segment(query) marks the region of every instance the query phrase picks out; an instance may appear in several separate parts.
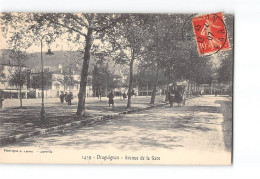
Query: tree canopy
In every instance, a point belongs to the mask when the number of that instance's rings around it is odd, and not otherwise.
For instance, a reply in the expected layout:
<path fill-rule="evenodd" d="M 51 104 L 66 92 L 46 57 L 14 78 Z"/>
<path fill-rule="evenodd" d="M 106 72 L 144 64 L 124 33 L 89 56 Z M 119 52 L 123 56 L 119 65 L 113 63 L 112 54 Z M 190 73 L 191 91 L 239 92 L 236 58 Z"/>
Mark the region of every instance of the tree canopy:
<path fill-rule="evenodd" d="M 34 45 L 39 45 L 42 40 L 43 35 L 50 34 L 51 38 L 51 42 L 66 37 L 67 42 L 76 46 L 82 55 L 76 59 L 82 62 L 82 67 L 80 81 L 80 88 L 78 98 L 78 104 L 77 115 L 84 116 L 85 107 L 86 87 L 89 73 L 93 75 L 92 83 L 93 87 L 107 90 L 117 86 L 116 82 L 111 79 L 115 79 L 107 67 L 100 64 L 111 59 L 117 64 L 126 65 L 129 67 L 129 77 L 128 90 L 131 91 L 134 85 L 134 76 L 139 79 L 138 83 L 143 84 L 145 80 L 153 84 L 153 95 L 157 85 L 161 85 L 160 83 L 168 84 L 174 81 L 186 80 L 198 84 L 211 83 L 214 73 L 210 57 L 198 55 L 196 43 L 193 38 L 183 38 L 183 27 L 192 29 L 191 21 L 186 21 L 191 16 L 188 14 L 123 14 L 109 13 L 105 14 L 101 13 L 3 13 L 1 16 L 1 25 L 3 34 L 7 36 L 12 34 L 8 42 L 9 45 L 18 49 L 27 49 Z M 70 59 L 67 66 L 64 66 L 64 72 L 65 76 L 70 77 L 74 67 L 75 61 Z M 226 74 L 224 69 L 230 69 L 231 64 L 223 61 L 219 70 L 221 75 Z M 91 56 L 96 57 L 97 61 L 93 73 L 89 71 Z M 138 75 L 133 74 L 135 65 L 133 64 L 138 64 Z M 131 95 L 129 92 L 127 107 L 131 107 Z M 227 79 L 227 77 L 219 75 L 219 80 Z M 150 81 L 148 80 L 149 73 L 153 73 Z M 148 79 L 144 79 L 141 75 L 145 75 Z M 72 82 L 68 78 L 66 81 Z"/>

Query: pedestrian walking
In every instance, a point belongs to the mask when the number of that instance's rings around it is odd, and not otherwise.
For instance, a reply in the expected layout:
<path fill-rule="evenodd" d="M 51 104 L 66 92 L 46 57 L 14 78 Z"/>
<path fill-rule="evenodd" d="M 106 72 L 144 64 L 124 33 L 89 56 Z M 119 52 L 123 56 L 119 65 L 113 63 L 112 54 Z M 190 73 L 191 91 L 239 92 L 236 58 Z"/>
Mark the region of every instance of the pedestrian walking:
<path fill-rule="evenodd" d="M 67 103 L 68 101 L 68 97 L 67 99 L 68 95 L 67 92 L 65 92 L 64 97 L 65 102 Z"/>
<path fill-rule="evenodd" d="M 0 91 L 0 109 L 2 109 L 3 105 L 4 97 L 5 95 L 3 91 L 1 89 Z"/>
<path fill-rule="evenodd" d="M 107 97 L 109 98 L 108 103 L 110 108 L 110 106 L 111 104 L 113 108 L 114 106 L 114 99 L 113 101 L 114 96 L 112 90 L 108 95 Z"/>
<path fill-rule="evenodd" d="M 101 102 L 101 91 L 99 89 L 98 95 Z"/>
<path fill-rule="evenodd" d="M 0 109 L 2 109 L 3 105 L 4 98 L 0 97 Z"/>
<path fill-rule="evenodd" d="M 73 95 L 71 91 L 67 96 L 67 100 L 69 106 L 70 105 L 72 104 Z"/>
<path fill-rule="evenodd" d="M 170 91 L 166 94 L 168 95 L 168 99 L 170 106 L 170 108 L 173 107 L 174 98 L 174 94 L 171 94 Z"/>
<path fill-rule="evenodd" d="M 59 95 L 61 104 L 65 103 L 64 102 L 64 100 L 65 96 L 63 92 L 61 92 L 60 97 Z"/>
<path fill-rule="evenodd" d="M 126 93 L 124 91 L 123 96 L 124 101 L 127 97 Z"/>
<path fill-rule="evenodd" d="M 135 92 L 133 88 L 131 94 L 133 96 L 135 96 Z"/>

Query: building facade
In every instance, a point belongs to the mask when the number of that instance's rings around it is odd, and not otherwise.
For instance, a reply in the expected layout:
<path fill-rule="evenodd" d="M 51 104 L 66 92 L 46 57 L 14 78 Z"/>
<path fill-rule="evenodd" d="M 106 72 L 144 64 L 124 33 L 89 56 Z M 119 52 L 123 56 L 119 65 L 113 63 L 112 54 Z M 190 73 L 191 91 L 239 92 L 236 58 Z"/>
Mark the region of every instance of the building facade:
<path fill-rule="evenodd" d="M 74 71 L 70 75 L 64 74 L 61 67 L 57 68 L 51 67 L 44 67 L 44 84 L 43 82 L 44 89 L 44 98 L 55 98 L 59 97 L 61 93 L 68 93 L 72 92 L 74 97 L 77 97 L 79 91 L 80 85 L 80 75 Z M 22 98 L 42 98 L 42 85 L 41 68 L 28 69 L 25 65 L 20 69 L 26 76 L 26 83 L 22 86 L 21 91 Z M 2 77 L 1 75 L 0 87 L 1 97 L 6 98 L 20 98 L 20 89 L 16 86 L 11 83 L 10 80 L 14 74 L 18 71 L 19 67 L 17 65 L 5 64 L 1 64 L 0 66 Z M 88 97 L 93 95 L 92 87 L 91 83 L 86 86 L 86 96 Z M 89 76 L 87 81 L 91 81 L 91 76 Z"/>
<path fill-rule="evenodd" d="M 16 72 L 21 68 L 21 72 L 27 75 L 27 70 L 28 70 L 26 66 L 23 66 L 21 67 L 17 65 L 13 65 L 9 63 L 10 64 L 0 64 L 1 74 L 2 72 L 2 77 L 0 82 L 0 86 L 1 94 L 4 98 L 20 98 L 20 90 L 18 86 L 16 86 L 10 82 L 11 79 Z M 28 92 L 27 88 L 27 84 L 24 84 L 21 88 L 21 92 L 22 98 L 27 98 L 27 92 Z"/>
<path fill-rule="evenodd" d="M 44 70 L 45 76 L 46 76 L 44 80 L 44 97 L 47 98 L 56 98 L 60 96 L 60 94 L 65 93 L 72 93 L 74 97 L 77 97 L 79 91 L 80 85 L 80 75 L 78 72 L 74 72 L 74 71 L 69 74 L 65 74 L 62 68 L 62 64 L 61 66 L 60 64 L 58 68 L 49 67 L 45 67 Z M 31 86 L 30 90 L 34 92 L 34 94 L 32 93 L 35 98 L 41 98 L 41 84 L 37 83 L 39 84 L 33 85 L 34 81 L 39 81 L 41 73 L 38 69 L 32 69 L 30 78 L 31 80 Z M 89 83 L 86 87 L 86 96 L 88 97 L 93 95 L 92 87 Z M 91 75 L 87 78 L 91 79 Z"/>

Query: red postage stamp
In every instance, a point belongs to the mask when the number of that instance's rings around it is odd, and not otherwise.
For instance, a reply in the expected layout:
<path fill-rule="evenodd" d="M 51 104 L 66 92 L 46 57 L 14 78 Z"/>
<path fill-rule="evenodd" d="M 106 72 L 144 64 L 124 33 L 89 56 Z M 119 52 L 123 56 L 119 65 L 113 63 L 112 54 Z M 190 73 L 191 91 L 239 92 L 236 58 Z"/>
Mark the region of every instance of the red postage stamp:
<path fill-rule="evenodd" d="M 223 18 L 223 13 L 217 13 L 215 14 L 209 14 L 192 18 L 192 22 L 193 26 L 199 53 L 200 55 L 211 54 L 219 52 L 221 50 L 226 50 L 230 48 L 225 25 Z"/>

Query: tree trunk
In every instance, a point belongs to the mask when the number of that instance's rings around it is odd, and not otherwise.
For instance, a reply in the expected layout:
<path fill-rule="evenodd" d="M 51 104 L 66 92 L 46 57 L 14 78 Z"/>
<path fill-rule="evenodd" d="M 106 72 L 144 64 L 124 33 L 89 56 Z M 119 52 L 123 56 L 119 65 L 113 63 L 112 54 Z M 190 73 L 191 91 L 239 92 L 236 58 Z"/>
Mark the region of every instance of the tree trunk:
<path fill-rule="evenodd" d="M 64 94 L 66 91 L 66 85 L 65 82 L 66 84 L 65 79 L 65 73 L 64 75 L 63 73 L 63 78 L 64 90 Z M 64 73 L 64 71 L 62 72 Z"/>
<path fill-rule="evenodd" d="M 153 88 L 151 98 L 150 104 L 154 104 L 155 100 L 156 92 L 157 83 L 158 79 L 158 77 L 159 70 L 156 64 L 156 74 L 155 79 L 153 84 Z"/>
<path fill-rule="evenodd" d="M 229 97 L 233 97 L 233 91 L 232 86 L 232 82 L 233 81 L 229 82 L 229 95 L 228 93 Z"/>
<path fill-rule="evenodd" d="M 149 90 L 149 86 L 147 81 L 146 92 L 146 98 L 148 96 Z"/>
<path fill-rule="evenodd" d="M 196 89 L 195 79 L 194 81 L 193 79 L 193 95 L 195 95 Z"/>
<path fill-rule="evenodd" d="M 92 36 L 93 30 L 91 29 L 89 29 L 87 34 L 85 38 L 86 43 L 85 46 L 84 58 L 82 59 L 84 60 L 83 63 L 81 74 L 80 89 L 78 95 L 78 106 L 76 115 L 79 116 L 84 116 L 85 108 L 85 103 L 86 91 L 87 79 L 89 66 L 90 56 L 90 51 L 92 44 Z"/>
<path fill-rule="evenodd" d="M 20 107 L 22 107 L 22 88 L 21 84 L 19 89 L 20 97 Z"/>
<path fill-rule="evenodd" d="M 69 74 L 69 92 L 73 91 L 72 90 L 72 78 L 71 74 Z M 68 72 L 70 73 L 72 72 Z"/>
<path fill-rule="evenodd" d="M 187 95 L 187 97 L 190 97 L 190 81 L 188 80 Z"/>
<path fill-rule="evenodd" d="M 20 99 L 19 97 L 20 101 L 20 107 L 22 107 L 22 90 L 21 77 L 21 70 L 19 67 L 19 91 Z"/>
<path fill-rule="evenodd" d="M 167 83 L 166 92 L 165 100 L 166 102 L 170 100 L 168 98 L 169 86 L 169 82 L 170 84 L 169 79 L 170 79 L 169 75 L 166 76 L 167 80 L 166 79 Z"/>
<path fill-rule="evenodd" d="M 195 80 L 195 88 L 196 96 L 198 96 L 197 89 L 197 84 Z"/>
<path fill-rule="evenodd" d="M 129 82 L 128 93 L 128 97 L 127 108 L 131 108 L 131 103 L 132 89 L 132 82 L 133 78 L 132 80 L 133 76 L 133 65 L 134 59 L 132 56 L 132 58 L 129 65 L 130 65 L 130 69 Z"/>
<path fill-rule="evenodd" d="M 100 84 L 99 92 L 98 96 L 99 96 L 101 102 L 101 95 L 102 97 L 101 90 L 101 86 Z"/>

